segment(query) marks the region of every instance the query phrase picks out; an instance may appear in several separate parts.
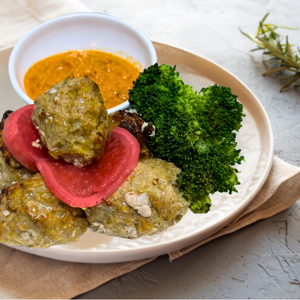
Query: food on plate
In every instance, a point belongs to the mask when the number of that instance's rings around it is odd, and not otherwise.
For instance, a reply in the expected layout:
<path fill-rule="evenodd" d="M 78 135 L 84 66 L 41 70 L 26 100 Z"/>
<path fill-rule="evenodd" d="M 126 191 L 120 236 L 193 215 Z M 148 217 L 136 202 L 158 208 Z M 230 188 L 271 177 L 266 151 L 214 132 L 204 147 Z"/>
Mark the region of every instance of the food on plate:
<path fill-rule="evenodd" d="M 43 179 L 38 172 L 34 176 L 19 183 L 16 183 L 3 191 L 0 204 L 0 241 L 8 245 L 15 246 L 23 246 L 39 248 L 45 248 L 54 245 L 77 241 L 79 237 L 88 229 L 88 223 L 82 210 L 77 208 L 72 208 L 61 201 L 50 192 L 45 185 Z"/>
<path fill-rule="evenodd" d="M 10 186 L 12 183 L 21 181 L 30 177 L 35 173 L 22 166 L 19 162 L 14 159 L 7 149 L 3 141 L 3 131 L 4 125 L 8 117 L 13 111 L 6 111 L 4 114 L 2 119 L 0 123 L 0 189 L 2 189 Z"/>
<path fill-rule="evenodd" d="M 113 195 L 100 204 L 92 207 L 85 210 L 91 229 L 98 232 L 114 236 L 125 238 L 135 238 L 146 235 L 152 235 L 156 233 L 164 231 L 169 227 L 180 221 L 187 211 L 189 204 L 188 202 L 179 191 L 176 182 L 176 176 L 180 173 L 180 169 L 173 164 L 160 159 L 153 158 L 140 161 L 137 166 L 131 174 Z"/>
<path fill-rule="evenodd" d="M 86 75 L 99 85 L 104 101 L 105 107 L 108 109 L 116 106 L 128 100 L 128 90 L 133 87 L 133 82 L 139 74 L 141 67 L 138 62 L 129 57 L 125 59 L 109 53 L 92 50 L 86 50 L 82 51 L 70 51 L 52 56 L 35 63 L 28 71 L 25 75 L 24 82 L 25 90 L 28 96 L 33 100 L 43 93 L 55 84 L 62 81 L 69 76 L 80 78 Z"/>
<path fill-rule="evenodd" d="M 38 130 L 42 142 L 47 148 L 50 155 L 55 159 L 61 159 L 78 167 L 83 167 L 100 158 L 104 152 L 105 143 L 109 135 L 108 128 L 108 114 L 103 102 L 98 85 L 86 76 L 82 78 L 67 77 L 65 80 L 54 85 L 47 91 L 39 96 L 35 101 L 35 108 L 32 117 L 32 121 Z"/>
<path fill-rule="evenodd" d="M 244 159 L 237 148 L 236 132 L 242 127 L 243 107 L 229 88 L 216 85 L 204 88 L 198 93 L 180 79 L 175 67 L 155 64 L 139 74 L 129 93 L 131 107 L 108 116 L 97 84 L 86 76 L 82 78 L 69 77 L 51 87 L 36 99 L 35 104 L 23 107 L 9 116 L 3 129 L 3 139 L 7 149 L 17 161 L 37 174 L 30 178 L 14 184 L 3 191 L 0 207 L 0 241 L 10 245 L 23 245 L 31 247 L 44 247 L 76 240 L 89 227 L 93 231 L 123 238 L 136 238 L 161 232 L 180 221 L 189 208 L 195 213 L 206 213 L 211 207 L 210 194 L 217 192 L 234 192 L 239 183 L 235 166 Z"/>
<path fill-rule="evenodd" d="M 204 88 L 198 93 L 193 91 L 192 87 L 184 84 L 175 68 L 164 64 L 160 66 L 156 63 L 140 74 L 129 93 L 131 107 L 137 111 L 145 120 L 156 127 L 156 133 L 150 140 L 149 147 L 154 156 L 173 163 L 183 171 L 178 176 L 177 182 L 180 190 L 190 202 L 190 209 L 196 213 L 206 212 L 210 209 L 211 203 L 209 195 L 218 192 L 230 192 L 237 191 L 235 185 L 239 184 L 235 163 L 240 164 L 244 157 L 239 154 L 241 150 L 237 150 L 236 133 L 242 126 L 243 110 L 243 105 L 238 102 L 236 95 L 232 94 L 230 88 L 216 85 Z"/>
<path fill-rule="evenodd" d="M 106 144 L 104 154 L 99 160 L 88 166 L 83 168 L 77 168 L 70 164 L 52 159 L 41 159 L 37 161 L 37 166 L 43 177 L 47 186 L 53 194 L 66 203 L 71 206 L 84 208 L 93 206 L 98 204 L 105 200 L 116 191 L 119 187 L 131 173 L 137 165 L 140 152 L 140 148 L 136 139 L 127 131 L 121 128 L 115 128 L 112 132 L 109 139 Z"/>
<path fill-rule="evenodd" d="M 9 150 L 14 154 L 16 159 L 24 164 L 28 161 L 31 167 L 35 166 L 36 169 L 41 172 L 47 186 L 54 195 L 69 205 L 84 208 L 98 204 L 112 194 L 125 180 L 130 174 L 137 164 L 140 152 L 139 144 L 132 134 L 121 128 L 116 128 L 112 131 L 108 140 L 105 144 L 104 153 L 102 157 L 93 163 L 82 168 L 78 168 L 73 165 L 60 160 L 56 160 L 48 156 L 47 151 L 44 151 L 45 146 L 37 147 L 34 146 L 37 141 L 38 131 L 32 124 L 31 119 L 31 115 L 34 110 L 34 105 L 28 105 L 12 113 L 8 119 L 4 128 L 4 140 Z"/>
<path fill-rule="evenodd" d="M 110 118 L 110 126 L 113 128 L 118 127 L 123 128 L 130 132 L 136 138 L 139 143 L 140 147 L 140 159 L 150 158 L 152 155 L 148 147 L 149 141 L 151 137 L 155 135 L 155 128 L 153 125 L 149 124 L 140 116 L 133 110 L 120 110 L 112 114 Z"/>
<path fill-rule="evenodd" d="M 9 152 L 15 160 L 25 167 L 35 172 L 39 172 L 36 166 L 36 161 L 39 159 L 48 157 L 48 152 L 45 146 L 41 143 L 39 134 L 35 127 L 32 123 L 31 118 L 34 109 L 34 105 L 27 105 L 11 113 L 7 119 L 3 131 L 3 140 L 6 147 Z"/>

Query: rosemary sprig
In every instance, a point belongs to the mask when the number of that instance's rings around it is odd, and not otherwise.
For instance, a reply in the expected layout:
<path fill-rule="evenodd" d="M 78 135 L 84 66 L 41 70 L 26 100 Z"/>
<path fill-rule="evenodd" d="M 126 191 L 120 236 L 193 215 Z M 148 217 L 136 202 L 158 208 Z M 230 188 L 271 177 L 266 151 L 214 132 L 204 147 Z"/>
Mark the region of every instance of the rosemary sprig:
<path fill-rule="evenodd" d="M 281 87 L 280 92 L 281 92 L 287 87 L 294 83 L 294 86 L 300 86 L 300 84 L 295 83 L 300 79 L 300 50 L 297 46 L 297 52 L 293 50 L 293 46 L 289 43 L 288 36 L 283 37 L 275 31 L 277 28 L 296 29 L 291 27 L 275 25 L 270 23 L 265 23 L 267 16 L 268 18 L 269 13 L 267 13 L 259 24 L 258 30 L 256 35 L 248 34 L 244 32 L 240 29 L 241 33 L 256 43 L 258 47 L 250 51 L 263 50 L 263 54 L 267 55 L 271 58 L 264 60 L 274 65 L 273 68 L 263 73 L 264 76 L 267 75 L 285 70 L 291 73 L 290 75 L 284 76 L 280 79 L 290 79 Z M 285 39 L 285 43 L 281 42 Z"/>

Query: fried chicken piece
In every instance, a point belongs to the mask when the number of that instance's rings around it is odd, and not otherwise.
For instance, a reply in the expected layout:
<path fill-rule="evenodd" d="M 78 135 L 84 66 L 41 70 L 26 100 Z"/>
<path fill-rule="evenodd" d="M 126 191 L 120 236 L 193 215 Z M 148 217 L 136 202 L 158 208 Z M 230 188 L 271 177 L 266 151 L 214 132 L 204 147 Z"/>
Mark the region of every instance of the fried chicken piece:
<path fill-rule="evenodd" d="M 72 208 L 61 201 L 50 192 L 45 185 L 43 179 L 38 172 L 34 176 L 19 183 L 15 183 L 11 187 L 4 189 L 0 202 L 0 241 L 5 244 L 13 246 L 22 246 L 38 248 L 45 248 L 54 245 L 77 241 L 79 237 L 87 230 L 88 223 L 82 210 L 78 208 Z"/>
<path fill-rule="evenodd" d="M 85 210 L 91 229 L 97 232 L 119 237 L 133 239 L 141 236 L 150 235 L 163 231 L 180 221 L 187 211 L 189 204 L 188 202 L 179 191 L 176 182 L 177 175 L 181 170 L 173 164 L 160 159 L 151 158 L 140 161 L 135 169 L 132 173 L 112 196 L 98 205 Z"/>
<path fill-rule="evenodd" d="M 73 164 L 77 167 L 83 167 L 90 164 L 101 157 L 104 152 L 105 143 L 109 136 L 108 127 L 108 114 L 103 101 L 98 85 L 86 76 L 81 78 L 68 77 L 63 81 L 56 84 L 35 100 L 35 108 L 32 117 L 32 121 L 38 130 L 42 141 L 47 148 L 50 155 L 55 159 L 61 159 Z"/>

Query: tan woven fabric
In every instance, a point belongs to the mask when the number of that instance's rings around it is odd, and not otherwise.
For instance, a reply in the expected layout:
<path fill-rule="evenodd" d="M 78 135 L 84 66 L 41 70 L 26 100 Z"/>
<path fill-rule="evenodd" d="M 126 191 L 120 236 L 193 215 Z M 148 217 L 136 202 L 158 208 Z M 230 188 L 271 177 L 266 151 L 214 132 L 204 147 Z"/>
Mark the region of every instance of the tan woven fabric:
<path fill-rule="evenodd" d="M 1 268 L 0 277 L 0 299 L 68 299 L 95 288 L 100 285 L 112 279 L 129 272 L 155 259 L 153 258 L 146 260 L 126 263 L 104 264 L 86 264 L 63 262 L 40 257 L 25 253 L 0 245 L 0 264 Z"/>
<path fill-rule="evenodd" d="M 68 299 L 92 289 L 108 281 L 131 271 L 155 259 L 155 258 L 125 263 L 105 264 L 82 264 L 57 261 L 25 253 L 0 245 L 0 299 L 14 298 L 57 299 Z M 300 187 L 297 183 L 300 179 L 300 168 L 292 166 L 275 157 L 272 169 L 269 177 L 263 188 L 250 205 L 237 219 L 220 231 L 205 240 L 170 254 L 170 259 L 175 259 L 189 252 L 212 239 L 231 233 L 259 220 L 270 217 L 288 208 L 300 198 Z M 51 18 L 68 13 L 83 11 L 87 11 L 83 5 L 75 0 L 9 0 L 1 2 L 0 17 L 0 48 L 13 44 L 25 33 L 35 26 Z"/>

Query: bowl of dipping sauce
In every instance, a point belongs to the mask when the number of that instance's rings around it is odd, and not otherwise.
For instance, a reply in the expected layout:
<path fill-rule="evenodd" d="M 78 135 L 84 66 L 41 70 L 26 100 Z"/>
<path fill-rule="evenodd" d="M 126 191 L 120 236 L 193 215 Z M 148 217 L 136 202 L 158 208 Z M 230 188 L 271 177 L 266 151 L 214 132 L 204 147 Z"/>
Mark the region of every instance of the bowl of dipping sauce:
<path fill-rule="evenodd" d="M 128 92 L 141 71 L 158 61 L 155 50 L 149 38 L 141 30 L 126 22 L 113 16 L 97 13 L 76 13 L 62 16 L 46 22 L 34 28 L 22 37 L 16 44 L 11 53 L 8 66 L 10 80 L 16 92 L 23 101 L 28 104 L 33 104 L 36 98 L 57 83 L 63 80 L 69 76 L 82 77 L 86 75 L 97 83 L 109 114 L 129 106 L 128 98 Z"/>

